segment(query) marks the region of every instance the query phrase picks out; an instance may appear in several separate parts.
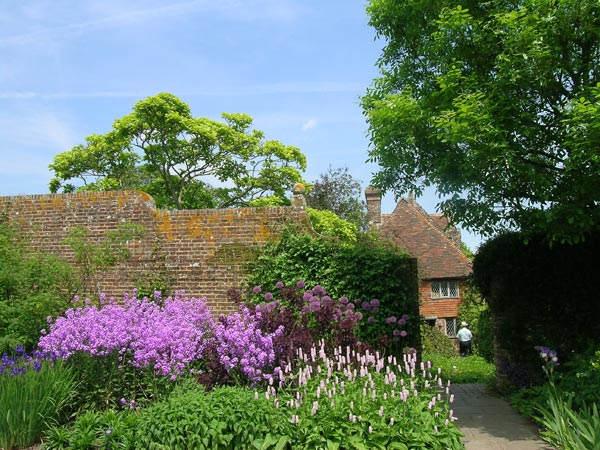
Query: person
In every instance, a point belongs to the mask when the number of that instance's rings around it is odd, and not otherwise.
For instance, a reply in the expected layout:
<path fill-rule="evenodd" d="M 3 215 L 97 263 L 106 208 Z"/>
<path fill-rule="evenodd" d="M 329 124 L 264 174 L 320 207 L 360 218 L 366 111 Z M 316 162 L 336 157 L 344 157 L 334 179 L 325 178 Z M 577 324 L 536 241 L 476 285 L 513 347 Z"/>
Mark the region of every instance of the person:
<path fill-rule="evenodd" d="M 471 344 L 473 336 L 472 332 L 468 328 L 468 324 L 464 320 L 461 324 L 461 329 L 457 332 L 457 337 L 459 340 L 459 348 L 461 356 L 471 356 Z"/>

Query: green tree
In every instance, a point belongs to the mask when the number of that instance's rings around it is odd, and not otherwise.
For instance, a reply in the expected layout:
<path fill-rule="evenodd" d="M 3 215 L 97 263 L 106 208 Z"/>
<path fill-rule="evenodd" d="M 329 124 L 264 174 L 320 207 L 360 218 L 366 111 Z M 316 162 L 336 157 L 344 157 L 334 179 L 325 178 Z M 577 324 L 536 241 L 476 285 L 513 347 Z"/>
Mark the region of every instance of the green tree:
<path fill-rule="evenodd" d="M 50 192 L 98 191 L 121 189 L 141 189 L 153 195 L 159 208 L 174 208 L 231 207 L 252 205 L 258 198 L 271 197 L 270 204 L 284 204 L 288 202 L 287 191 L 296 182 L 302 181 L 300 172 L 306 169 L 306 158 L 299 149 L 273 140 L 265 140 L 263 132 L 251 128 L 253 118 L 244 114 L 221 114 L 225 122 L 193 117 L 188 105 L 171 94 L 161 93 L 136 103 L 131 113 L 115 121 L 111 131 L 103 135 L 94 134 L 86 138 L 86 143 L 76 146 L 69 151 L 56 155 L 50 167 L 56 176 L 50 183 Z M 214 180 L 220 186 L 211 186 L 208 180 Z M 79 188 L 72 183 L 78 179 Z"/>
<path fill-rule="evenodd" d="M 375 79 L 362 100 L 372 144 L 369 157 L 381 167 L 371 184 L 399 195 L 410 191 L 420 194 L 426 186 L 435 186 L 442 199 L 438 206 L 453 222 L 487 236 L 505 229 L 519 229 L 527 233 L 541 230 L 550 240 L 576 242 L 600 227 L 600 6 L 597 0 L 519 0 L 514 2 L 467 0 L 456 1 L 448 0 L 417 2 L 390 0 L 371 0 L 367 6 L 370 22 L 385 45 L 377 64 L 382 75 Z"/>
<path fill-rule="evenodd" d="M 365 230 L 367 226 L 366 204 L 362 199 L 362 187 L 360 181 L 356 180 L 349 172 L 347 167 L 334 169 L 330 166 L 327 172 L 321 174 L 319 178 L 313 182 L 312 186 L 306 196 L 307 204 L 310 207 L 319 210 L 327 210 L 332 212 L 342 219 L 355 225 L 360 230 Z"/>

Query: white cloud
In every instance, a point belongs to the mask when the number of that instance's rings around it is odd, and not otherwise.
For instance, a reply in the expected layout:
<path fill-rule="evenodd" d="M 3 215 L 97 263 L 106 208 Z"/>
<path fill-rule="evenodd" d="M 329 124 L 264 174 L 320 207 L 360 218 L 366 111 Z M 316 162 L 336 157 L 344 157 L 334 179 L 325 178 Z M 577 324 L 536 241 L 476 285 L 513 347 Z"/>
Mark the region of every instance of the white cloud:
<path fill-rule="evenodd" d="M 318 121 L 317 120 L 313 118 L 314 119 L 310 119 L 304 123 L 303 124 L 301 128 L 302 131 L 307 131 L 316 127 L 318 123 Z"/>

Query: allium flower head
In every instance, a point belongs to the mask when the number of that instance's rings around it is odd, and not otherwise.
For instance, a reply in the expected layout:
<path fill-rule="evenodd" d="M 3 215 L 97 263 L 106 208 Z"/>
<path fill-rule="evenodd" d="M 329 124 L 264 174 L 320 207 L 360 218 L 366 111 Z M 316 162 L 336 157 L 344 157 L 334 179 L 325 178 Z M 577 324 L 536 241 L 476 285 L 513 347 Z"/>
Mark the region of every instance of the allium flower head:
<path fill-rule="evenodd" d="M 261 292 L 262 290 L 262 289 L 259 285 L 253 287 L 252 291 L 257 294 Z"/>
<path fill-rule="evenodd" d="M 302 289 L 305 287 L 305 282 L 301 280 L 299 282 L 298 280 L 296 284 L 297 288 Z"/>
<path fill-rule="evenodd" d="M 275 286 L 276 288 L 280 289 L 284 287 L 284 283 L 282 281 L 278 281 Z"/>

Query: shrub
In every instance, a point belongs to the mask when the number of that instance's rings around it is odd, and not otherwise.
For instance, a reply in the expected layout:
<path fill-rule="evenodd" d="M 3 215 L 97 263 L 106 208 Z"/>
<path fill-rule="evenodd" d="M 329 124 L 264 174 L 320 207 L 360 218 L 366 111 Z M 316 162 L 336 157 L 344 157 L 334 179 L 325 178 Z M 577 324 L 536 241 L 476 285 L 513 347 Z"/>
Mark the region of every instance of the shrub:
<path fill-rule="evenodd" d="M 339 218 L 334 212 L 326 210 L 320 210 L 309 208 L 307 208 L 307 214 L 315 231 L 321 235 L 330 237 L 337 238 L 344 242 L 355 242 L 357 238 L 357 226 L 344 220 Z"/>
<path fill-rule="evenodd" d="M 36 352 L 32 356 L 25 353 L 22 347 L 18 347 L 13 357 L 3 354 L 0 369 L 0 448 L 7 450 L 29 447 L 39 440 L 45 428 L 47 422 L 54 421 L 64 423 L 67 419 L 71 401 L 74 397 L 76 384 L 74 373 L 60 359 Z"/>
<path fill-rule="evenodd" d="M 18 345 L 23 345 L 27 351 L 33 350 L 39 337 L 39 332 L 45 325 L 46 316 L 60 314 L 67 309 L 73 290 L 74 280 L 71 267 L 63 260 L 52 255 L 31 251 L 24 244 L 23 238 L 7 223 L 0 221 L 0 352 L 10 352 Z"/>
<path fill-rule="evenodd" d="M 401 317 L 402 313 L 414 318 L 419 317 L 418 282 L 416 263 L 396 247 L 379 240 L 362 236 L 355 244 L 341 244 L 301 233 L 291 228 L 286 228 L 279 241 L 269 243 L 258 257 L 248 275 L 249 291 L 255 286 L 273 286 L 280 282 L 287 286 L 293 286 L 297 280 L 303 280 L 307 286 L 322 286 L 330 296 L 339 298 L 346 296 L 366 318 L 361 322 L 356 332 L 361 340 L 377 346 L 380 341 L 393 342 L 393 332 L 396 328 L 385 321 L 390 317 Z M 411 321 L 406 329 L 408 336 L 405 344 L 420 350 L 420 339 L 418 321 Z M 377 306 L 368 310 L 374 298 Z"/>
<path fill-rule="evenodd" d="M 422 322 L 420 327 L 422 340 L 423 352 L 429 355 L 437 355 L 447 357 L 454 357 L 458 356 L 458 351 L 453 343 L 441 330 L 434 326 L 429 325 Z"/>
<path fill-rule="evenodd" d="M 507 233 L 484 243 L 479 249 L 473 264 L 473 277 L 481 293 L 488 302 L 494 321 L 499 378 L 502 388 L 524 387 L 543 383 L 544 377 L 535 354 L 531 349 L 540 341 L 555 349 L 563 356 L 564 362 L 586 351 L 590 342 L 596 342 L 600 332 L 600 309 L 596 300 L 597 256 L 600 250 L 600 233 L 590 234 L 585 241 L 575 245 L 555 243 L 551 246 L 541 237 L 530 236 L 526 242 L 524 236 L 517 233 Z"/>

